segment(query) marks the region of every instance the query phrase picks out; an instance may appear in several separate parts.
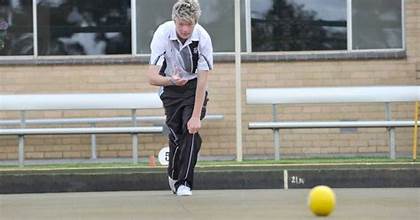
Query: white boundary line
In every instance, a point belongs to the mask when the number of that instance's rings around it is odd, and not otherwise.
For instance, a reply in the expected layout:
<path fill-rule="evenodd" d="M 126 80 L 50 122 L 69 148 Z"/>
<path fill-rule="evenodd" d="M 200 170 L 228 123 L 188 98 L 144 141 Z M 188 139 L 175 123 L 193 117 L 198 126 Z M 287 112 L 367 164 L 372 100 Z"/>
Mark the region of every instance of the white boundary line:
<path fill-rule="evenodd" d="M 284 185 L 284 189 L 287 190 L 288 188 L 288 171 L 286 170 L 283 171 L 284 176 L 283 179 Z"/>

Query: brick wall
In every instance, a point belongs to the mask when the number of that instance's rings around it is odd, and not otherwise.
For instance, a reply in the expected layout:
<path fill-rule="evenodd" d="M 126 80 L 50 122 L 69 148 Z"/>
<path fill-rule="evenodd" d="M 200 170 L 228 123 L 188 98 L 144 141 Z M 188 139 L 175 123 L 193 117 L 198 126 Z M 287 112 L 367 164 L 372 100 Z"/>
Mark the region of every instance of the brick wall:
<path fill-rule="evenodd" d="M 359 86 L 382 85 L 420 85 L 420 20 L 420 0 L 405 0 L 405 6 L 407 59 L 369 60 L 301 61 L 263 62 L 243 62 L 243 95 L 246 87 L 299 87 L 322 86 Z M 78 93 L 134 92 L 157 91 L 156 87 L 148 86 L 145 74 L 147 66 L 138 64 L 124 65 L 52 65 L 0 66 L 0 93 L 18 94 L 23 93 Z M 348 130 L 332 129 L 281 130 L 282 154 L 290 156 L 300 155 L 353 154 L 388 153 L 388 148 L 386 129 L 352 129 Z M 218 62 L 210 76 L 209 89 L 210 96 L 209 113 L 225 115 L 225 119 L 221 121 L 204 122 L 202 133 L 203 141 L 201 156 L 235 156 L 235 75 L 234 62 Z M 370 105 L 290 105 L 278 108 L 278 120 L 329 120 L 384 119 L 384 108 L 382 104 Z M 90 158 L 90 136 L 32 136 L 26 138 L 26 158 Z M 243 101 L 243 136 L 245 157 L 253 155 L 273 156 L 273 142 L 271 130 L 247 130 L 248 121 L 271 120 L 271 106 L 248 106 Z M 131 157 L 131 139 L 129 135 L 98 135 L 98 157 Z M 94 112 L 67 111 L 63 112 L 30 112 L 28 118 L 46 118 L 88 116 L 128 116 L 130 112 L 118 111 L 106 111 L 98 114 Z M 166 143 L 166 138 L 159 135 L 141 135 L 139 152 L 142 156 L 156 154 Z M 17 137 L 1 137 L 0 138 L 0 160 L 17 158 Z M 397 129 L 397 152 L 405 154 L 410 152 L 412 130 L 405 128 Z M 392 104 L 393 119 L 412 119 L 414 106 L 410 104 Z M 18 114 L 14 112 L 0 112 L 0 119 L 17 118 Z M 155 115 L 157 112 L 141 111 L 142 115 Z"/>

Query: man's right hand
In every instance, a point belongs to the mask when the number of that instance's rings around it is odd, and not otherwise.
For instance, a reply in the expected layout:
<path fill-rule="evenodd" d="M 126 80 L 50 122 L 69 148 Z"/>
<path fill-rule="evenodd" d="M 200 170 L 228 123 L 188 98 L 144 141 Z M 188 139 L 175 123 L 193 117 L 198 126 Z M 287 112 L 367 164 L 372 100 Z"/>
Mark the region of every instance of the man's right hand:
<path fill-rule="evenodd" d="M 186 85 L 185 84 L 189 81 L 186 79 L 184 79 L 179 76 L 179 74 L 174 74 L 176 75 L 172 75 L 170 78 L 170 82 L 171 81 L 173 85 L 180 86 Z"/>

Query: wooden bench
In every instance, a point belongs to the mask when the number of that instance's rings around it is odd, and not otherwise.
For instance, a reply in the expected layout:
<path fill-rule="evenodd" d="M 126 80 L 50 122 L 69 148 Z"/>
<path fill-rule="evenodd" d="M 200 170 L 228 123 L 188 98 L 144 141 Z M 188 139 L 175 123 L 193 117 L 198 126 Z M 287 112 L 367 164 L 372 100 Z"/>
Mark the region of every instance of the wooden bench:
<path fill-rule="evenodd" d="M 164 132 L 164 126 L 165 116 L 137 116 L 136 111 L 146 109 L 162 109 L 162 104 L 160 99 L 156 93 L 121 93 L 119 94 L 65 94 L 43 95 L 0 95 L 0 111 L 20 111 L 20 120 L 0 120 L 0 136 L 5 135 L 15 135 L 19 137 L 18 157 L 20 166 L 24 166 L 24 158 L 25 146 L 24 137 L 27 135 L 70 135 L 91 134 L 91 159 L 96 159 L 96 134 L 131 134 L 132 138 L 132 155 L 133 163 L 138 163 L 138 134 L 153 134 Z M 27 119 L 26 115 L 28 111 L 61 111 L 64 110 L 129 110 L 132 117 L 109 117 L 87 118 L 66 118 L 44 119 Z M 98 123 L 126 123 L 128 122 L 132 124 L 128 126 L 96 127 Z M 57 127 L 66 124 L 88 124 L 92 127 Z M 28 128 L 27 125 L 44 125 L 57 126 L 52 128 Z M 205 119 L 216 120 L 224 119 L 222 115 L 208 115 Z M 138 126 L 138 122 L 151 122 L 158 125 L 146 126 Z"/>
<path fill-rule="evenodd" d="M 390 158 L 395 159 L 395 127 L 414 127 L 414 120 L 392 120 L 390 107 L 390 103 L 397 102 L 414 102 L 420 100 L 420 86 L 374 86 L 372 87 L 325 87 L 303 88 L 250 88 L 246 90 L 246 96 L 247 104 L 254 105 L 272 105 L 272 121 L 249 122 L 248 129 L 269 129 L 273 130 L 274 139 L 275 155 L 276 160 L 280 160 L 280 129 L 338 128 L 384 128 L 388 129 L 389 145 Z M 385 116 L 384 120 L 353 121 L 277 121 L 277 105 L 304 104 L 332 104 L 335 103 L 347 104 L 356 103 L 385 103 Z"/>

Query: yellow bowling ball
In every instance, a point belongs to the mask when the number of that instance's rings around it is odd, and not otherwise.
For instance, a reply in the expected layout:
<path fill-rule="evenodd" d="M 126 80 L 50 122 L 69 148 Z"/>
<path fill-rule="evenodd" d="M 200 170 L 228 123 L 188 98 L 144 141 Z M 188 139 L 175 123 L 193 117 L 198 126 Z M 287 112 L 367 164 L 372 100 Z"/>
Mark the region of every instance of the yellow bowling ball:
<path fill-rule="evenodd" d="M 320 216 L 327 216 L 334 210 L 335 206 L 335 193 L 330 187 L 321 185 L 313 188 L 311 190 L 308 197 L 308 204 L 310 209 L 315 215 Z"/>

